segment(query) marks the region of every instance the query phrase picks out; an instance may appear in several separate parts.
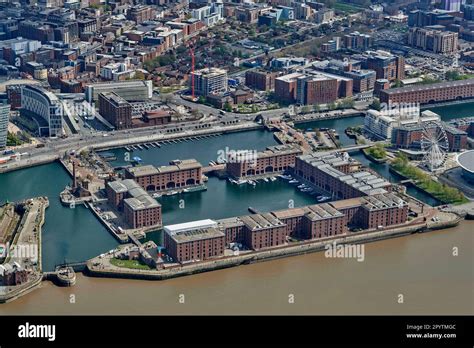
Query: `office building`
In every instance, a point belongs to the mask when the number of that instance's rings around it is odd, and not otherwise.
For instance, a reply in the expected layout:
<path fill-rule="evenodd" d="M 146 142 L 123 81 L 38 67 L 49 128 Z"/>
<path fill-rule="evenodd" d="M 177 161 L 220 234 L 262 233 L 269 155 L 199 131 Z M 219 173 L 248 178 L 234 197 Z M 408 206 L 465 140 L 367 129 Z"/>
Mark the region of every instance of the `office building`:
<path fill-rule="evenodd" d="M 29 115 L 37 120 L 39 124 L 39 132 L 41 136 L 47 136 L 52 137 L 61 136 L 63 133 L 62 104 L 55 94 L 44 89 L 44 88 L 31 85 L 26 85 L 22 87 L 21 102 L 21 112 Z"/>
<path fill-rule="evenodd" d="M 153 90 L 153 86 L 152 81 L 143 81 L 136 80 L 132 81 L 117 82 L 103 83 L 95 83 L 86 85 L 85 90 L 85 99 L 90 103 L 97 101 L 100 93 L 114 92 L 125 100 L 130 102 L 135 101 L 146 101 L 152 98 Z"/>
<path fill-rule="evenodd" d="M 262 91 L 269 91 L 274 90 L 275 86 L 275 79 L 278 73 L 267 71 L 259 71 L 251 70 L 246 72 L 245 77 L 245 85 L 251 88 L 256 89 Z"/>
<path fill-rule="evenodd" d="M 123 98 L 117 94 L 113 92 L 106 93 L 99 93 L 99 113 L 111 124 L 118 130 L 130 128 L 132 127 L 132 105 Z"/>
<path fill-rule="evenodd" d="M 414 124 L 421 124 L 428 122 L 438 122 L 441 117 L 437 114 L 428 110 L 424 111 L 420 113 L 420 108 L 417 106 L 408 106 L 406 107 L 402 107 L 380 111 L 374 110 L 368 110 L 364 119 L 364 130 L 377 139 L 388 140 L 392 139 L 392 133 L 394 128 Z"/>

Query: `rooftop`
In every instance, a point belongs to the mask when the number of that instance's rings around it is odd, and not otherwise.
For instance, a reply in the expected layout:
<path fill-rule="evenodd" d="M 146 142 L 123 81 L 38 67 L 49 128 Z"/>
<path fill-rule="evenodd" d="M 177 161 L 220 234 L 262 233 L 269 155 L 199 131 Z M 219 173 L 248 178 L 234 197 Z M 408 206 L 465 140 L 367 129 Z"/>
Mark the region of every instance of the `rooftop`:
<path fill-rule="evenodd" d="M 167 166 L 155 167 L 151 165 L 138 166 L 129 168 L 127 170 L 131 175 L 135 177 L 139 177 L 151 175 L 156 175 L 162 173 L 166 173 L 178 171 L 182 170 L 195 169 L 201 168 L 202 166 L 197 160 L 193 159 L 187 159 L 185 160 L 177 160 L 172 164 Z"/>
<path fill-rule="evenodd" d="M 390 89 L 381 91 L 383 93 L 389 94 L 404 93 L 409 93 L 421 91 L 434 90 L 441 88 L 445 88 L 461 86 L 469 86 L 474 85 L 474 78 L 472 79 L 460 80 L 454 81 L 435 83 L 427 85 L 419 85 L 404 87 Z"/>
<path fill-rule="evenodd" d="M 472 151 L 467 151 L 462 153 L 458 155 L 457 160 L 461 167 L 466 170 L 474 173 L 474 150 L 470 150 Z"/>
<path fill-rule="evenodd" d="M 182 243 L 195 241 L 207 239 L 225 237 L 225 234 L 221 231 L 214 227 L 210 227 L 206 228 L 200 228 L 192 230 L 188 230 L 176 233 L 177 234 L 171 234 L 171 238 L 178 243 Z"/>
<path fill-rule="evenodd" d="M 181 232 L 199 229 L 202 229 L 211 227 L 215 227 L 217 226 L 217 222 L 213 220 L 209 219 L 203 219 L 205 220 L 200 220 L 183 223 L 171 225 L 164 226 L 164 231 L 170 235 L 175 234 Z"/>
<path fill-rule="evenodd" d="M 266 229 L 276 227 L 284 226 L 285 224 L 276 217 L 270 213 L 266 213 L 262 214 L 255 214 L 239 217 L 247 227 L 248 229 L 253 231 L 255 230 Z"/>

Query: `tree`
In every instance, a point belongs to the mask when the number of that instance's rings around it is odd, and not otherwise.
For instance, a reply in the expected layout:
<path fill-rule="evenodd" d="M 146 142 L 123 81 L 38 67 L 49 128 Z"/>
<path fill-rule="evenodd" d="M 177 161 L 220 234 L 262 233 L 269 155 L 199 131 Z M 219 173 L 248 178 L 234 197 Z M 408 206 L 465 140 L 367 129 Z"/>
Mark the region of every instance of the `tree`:
<path fill-rule="evenodd" d="M 374 98 L 372 103 L 368 106 L 371 108 L 375 110 L 380 111 L 381 109 L 381 104 L 379 99 L 378 98 Z"/>
<path fill-rule="evenodd" d="M 139 80 L 145 80 L 145 74 L 141 71 L 136 71 L 135 74 L 134 79 Z"/>
<path fill-rule="evenodd" d="M 229 102 L 225 102 L 224 106 L 224 110 L 228 112 L 232 112 L 233 108 L 232 110 L 232 107 Z"/>
<path fill-rule="evenodd" d="M 314 104 L 313 107 L 313 111 L 316 112 L 320 112 L 320 105 L 318 104 Z"/>

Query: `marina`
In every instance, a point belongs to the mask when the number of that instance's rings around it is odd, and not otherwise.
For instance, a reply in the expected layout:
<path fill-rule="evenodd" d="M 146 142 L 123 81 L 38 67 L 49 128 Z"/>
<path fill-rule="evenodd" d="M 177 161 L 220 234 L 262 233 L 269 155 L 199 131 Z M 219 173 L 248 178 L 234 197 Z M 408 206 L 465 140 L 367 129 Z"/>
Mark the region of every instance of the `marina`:
<path fill-rule="evenodd" d="M 71 180 L 59 163 L 52 163 L 0 175 L 0 197 L 12 201 L 24 199 L 33 196 L 49 196 L 50 206 L 46 213 L 46 221 L 43 232 L 44 270 L 53 270 L 55 265 L 69 261 L 83 261 L 115 246 L 117 242 L 91 214 L 86 206 L 78 206 L 73 209 L 61 205 L 58 195 Z M 188 220 L 191 215 L 193 219 L 206 218 L 221 218 L 245 214 L 249 202 L 261 211 L 268 211 L 287 207 L 291 200 L 295 206 L 314 203 L 322 197 L 300 190 L 296 187 L 301 184 L 287 175 L 280 175 L 278 180 L 269 178 L 269 183 L 262 180 L 250 184 L 243 180 L 231 181 L 220 180 L 214 177 L 209 178 L 207 191 L 186 194 L 186 212 L 179 208 L 180 194 L 156 197 L 163 205 L 163 220 L 165 224 L 179 223 Z M 227 147 L 231 149 L 240 149 L 243 136 L 248 148 L 263 150 L 267 146 L 277 144 L 271 132 L 260 130 L 255 130 L 242 133 L 234 133 L 204 138 L 200 136 L 190 137 L 195 140 L 190 148 L 190 142 L 182 142 L 167 147 L 165 152 L 163 147 L 152 147 L 140 153 L 140 159 L 146 164 L 163 165 L 176 158 L 193 157 L 202 163 L 216 160 L 218 153 Z M 375 164 L 367 160 L 362 153 L 352 153 L 353 157 L 377 172 L 392 182 L 398 182 L 399 178 L 390 173 L 386 164 Z M 105 151 L 117 159 L 109 162 L 112 166 L 125 166 L 131 163 L 123 161 L 126 148 Z M 343 140 L 344 129 L 351 124 L 360 123 L 360 118 L 343 118 L 336 124 L 329 126 L 335 128 Z M 412 187 L 408 187 L 408 193 L 421 200 L 433 205 L 439 204 L 435 200 Z M 150 232 L 148 238 L 161 242 L 161 232 Z M 48 182 L 41 180 L 45 177 L 56 177 L 55 181 Z M 138 145 L 129 145 L 128 150 L 138 149 Z"/>

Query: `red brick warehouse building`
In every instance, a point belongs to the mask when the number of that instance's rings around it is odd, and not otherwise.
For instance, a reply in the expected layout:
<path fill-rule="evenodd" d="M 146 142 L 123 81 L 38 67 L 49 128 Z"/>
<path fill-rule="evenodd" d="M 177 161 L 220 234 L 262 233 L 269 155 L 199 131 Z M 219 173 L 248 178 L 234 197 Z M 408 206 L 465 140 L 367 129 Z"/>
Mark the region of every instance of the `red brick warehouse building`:
<path fill-rule="evenodd" d="M 134 181 L 130 179 L 107 182 L 106 191 L 109 204 L 119 211 L 124 212 L 125 222 L 133 229 L 154 226 L 161 226 L 162 217 L 161 210 L 161 205 L 154 199 L 141 187 Z"/>
<path fill-rule="evenodd" d="M 417 103 L 424 104 L 447 101 L 467 99 L 474 97 L 474 79 L 466 79 L 468 80 L 463 80 L 431 84 L 390 89 L 386 90 L 380 91 L 380 101 L 383 103 Z"/>
<path fill-rule="evenodd" d="M 347 199 L 369 195 L 386 193 L 391 191 L 391 184 L 386 180 L 366 170 L 360 170 L 361 166 L 359 162 L 353 160 L 346 154 L 342 153 L 338 154 L 321 152 L 296 157 L 295 170 L 295 175 L 309 184 L 313 186 L 319 191 L 323 191 L 329 194 L 335 199 Z"/>
<path fill-rule="evenodd" d="M 203 260 L 224 256 L 224 249 L 232 243 L 239 243 L 252 250 L 260 250 L 287 245 L 289 236 L 308 240 L 326 238 L 350 233 L 350 228 L 360 228 L 371 230 L 403 224 L 408 220 L 408 203 L 394 193 L 387 193 L 362 197 L 289 209 L 267 213 L 249 215 L 218 220 L 202 220 L 175 225 L 165 226 L 164 245 L 168 254 L 177 262 L 188 262 L 194 260 Z"/>
<path fill-rule="evenodd" d="M 226 166 L 226 170 L 232 177 L 239 178 L 249 177 L 258 175 L 283 172 L 294 166 L 296 156 L 301 155 L 302 151 L 299 147 L 290 145 L 269 146 L 265 151 L 256 153 L 249 152 L 248 156 L 244 155 L 240 158 L 230 157 Z"/>
<path fill-rule="evenodd" d="M 134 180 L 144 189 L 148 191 L 159 191 L 177 188 L 184 188 L 190 186 L 202 184 L 202 165 L 194 159 L 188 159 L 186 160 L 178 160 L 171 162 L 169 166 L 156 167 L 149 165 L 127 168 L 125 171 L 125 178 Z"/>
<path fill-rule="evenodd" d="M 173 225 L 165 226 L 163 239 L 167 254 L 171 256 L 175 262 L 185 262 L 193 260 L 206 260 L 214 257 L 218 257 L 224 255 L 225 241 L 225 234 L 217 228 L 217 222 L 208 219 Z"/>

